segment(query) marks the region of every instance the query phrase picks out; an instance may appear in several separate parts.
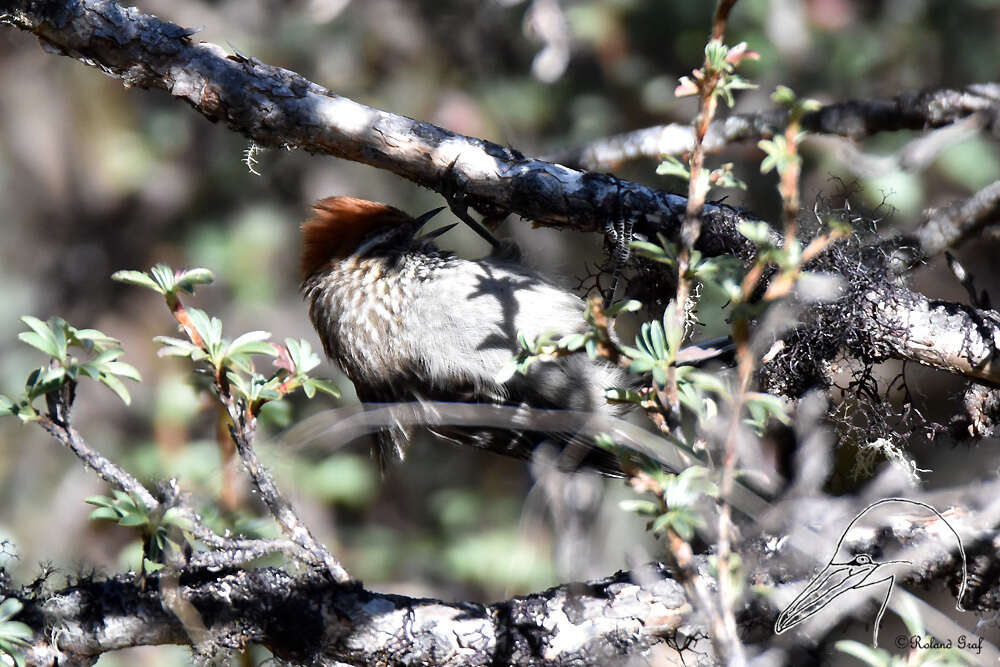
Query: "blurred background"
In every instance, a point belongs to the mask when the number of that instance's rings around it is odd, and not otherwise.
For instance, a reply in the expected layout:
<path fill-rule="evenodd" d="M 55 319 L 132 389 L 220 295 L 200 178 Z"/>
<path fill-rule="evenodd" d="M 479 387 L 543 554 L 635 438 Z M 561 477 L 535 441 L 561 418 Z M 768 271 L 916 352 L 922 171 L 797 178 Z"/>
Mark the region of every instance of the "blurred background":
<path fill-rule="evenodd" d="M 253 174 L 243 162 L 249 142 L 159 91 L 128 90 L 96 70 L 44 52 L 26 33 L 3 28 L 0 38 L 0 204 L 4 238 L 0 248 L 0 393 L 16 393 L 41 358 L 16 339 L 20 315 L 62 316 L 77 327 L 95 327 L 123 341 L 127 360 L 143 373 L 129 409 L 97 383 L 81 384 L 74 423 L 93 446 L 148 481 L 176 476 L 218 524 L 261 535 L 276 534 L 244 486 L 226 501 L 213 412 L 188 384 L 185 363 L 156 358 L 152 336 L 174 334 L 175 325 L 157 295 L 109 280 L 115 269 L 145 269 L 155 263 L 211 268 L 218 282 L 187 301 L 223 319 L 229 337 L 254 328 L 309 340 L 320 350 L 297 289 L 298 224 L 320 197 L 342 194 L 382 201 L 416 213 L 444 204 L 438 197 L 392 175 L 347 161 L 280 150 L 261 151 Z M 141 0 L 138 9 L 201 31 L 194 36 L 295 71 L 353 100 L 541 155 L 647 125 L 691 121 L 696 103 L 672 96 L 678 78 L 701 64 L 714 3 L 679 0 L 364 0 Z M 616 502 L 630 495 L 620 482 L 585 480 L 558 487 L 559 500 L 521 464 L 436 442 L 417 442 L 406 465 L 392 467 L 380 478 L 363 441 L 337 452 L 274 445 L 282 430 L 313 413 L 354 401 L 350 384 L 327 363 L 321 370 L 344 390 L 342 399 L 294 400 L 269 414 L 260 448 L 283 488 L 293 494 L 312 528 L 355 576 L 379 591 L 490 601 L 572 579 L 604 575 L 657 556 L 657 546 Z M 999 80 L 1000 1 L 994 0 L 741 0 L 733 12 L 726 42 L 747 41 L 762 57 L 740 71 L 761 87 L 738 94 L 736 112 L 770 108 L 769 94 L 779 82 L 823 102 L 894 95 L 901 91 Z M 29 581 L 44 560 L 69 575 L 92 566 L 107 574 L 135 564 L 139 546 L 128 529 L 88 520 L 83 498 L 108 490 L 72 456 L 38 430 L 0 421 L 0 536 L 16 545 L 0 561 L 19 581 Z M 838 193 L 835 177 L 861 186 L 857 197 L 872 206 L 887 202 L 881 230 L 917 225 L 922 210 L 963 197 L 1000 177 L 1000 158 L 995 141 L 973 130 L 918 170 L 870 169 L 861 174 L 839 144 L 806 142 L 802 203 Z M 601 259 L 601 238 L 538 230 L 511 219 L 500 232 L 521 242 L 528 262 L 572 287 Z M 708 158 L 712 166 L 731 160 L 749 189 L 712 193 L 775 221 L 781 208 L 774 174 L 759 175 L 760 150 L 745 144 Z M 909 378 L 930 416 L 947 419 L 961 381 L 917 369 Z M 984 238 L 956 253 L 983 288 L 995 285 L 997 240 Z M 936 263 L 919 271 L 914 284 L 930 296 L 965 301 L 963 289 Z M 931 483 L 953 483 L 963 477 L 926 441 L 913 447 L 921 467 L 941 472 Z M 655 175 L 652 160 L 617 166 L 619 176 L 682 193 L 684 185 Z M 858 146 L 865 154 L 891 156 L 917 135 L 902 131 L 878 136 Z M 469 258 L 489 252 L 476 237 L 459 226 L 441 244 Z M 148 664 L 185 662 L 185 650 L 142 650 Z M 585 526 L 554 518 L 565 504 L 593 511 Z M 103 658 L 102 664 L 129 664 L 138 652 Z"/>

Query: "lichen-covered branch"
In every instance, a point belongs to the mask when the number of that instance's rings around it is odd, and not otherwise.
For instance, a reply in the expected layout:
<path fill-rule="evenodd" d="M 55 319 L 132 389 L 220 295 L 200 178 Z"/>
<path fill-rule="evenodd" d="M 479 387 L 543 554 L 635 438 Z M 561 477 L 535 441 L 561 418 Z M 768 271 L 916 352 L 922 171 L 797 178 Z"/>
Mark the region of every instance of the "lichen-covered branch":
<path fill-rule="evenodd" d="M 130 573 L 105 580 L 84 578 L 61 590 L 43 592 L 36 584 L 20 591 L 0 586 L 0 597 L 17 597 L 25 606 L 17 618 L 36 631 L 27 655 L 29 665 L 90 665 L 104 652 L 132 646 L 168 644 L 191 645 L 197 655 L 208 658 L 255 643 L 264 645 L 281 660 L 302 664 L 603 665 L 636 655 L 658 644 L 683 645 L 685 637 L 695 639 L 683 653 L 686 664 L 715 664 L 704 618 L 696 613 L 683 588 L 662 565 L 653 564 L 598 580 L 566 585 L 488 605 L 381 594 L 365 590 L 358 582 L 338 583 L 315 571 L 294 575 L 273 568 L 213 570 L 190 566 L 170 578 L 150 574 L 143 585 Z M 805 502 L 799 497 L 780 510 L 786 521 L 814 535 L 800 552 L 796 537 L 774 552 L 775 537 L 762 537 L 750 543 L 758 555 L 748 562 L 748 577 L 763 586 L 786 586 L 782 595 L 801 590 L 836 540 L 827 534 L 841 529 L 853 510 L 846 500 Z M 857 549 L 870 553 L 903 548 L 912 565 L 904 579 L 919 586 L 945 580 L 953 597 L 962 583 L 955 554 L 940 545 L 940 527 L 921 519 L 896 516 L 890 527 L 856 535 Z M 966 538 L 970 585 L 963 598 L 964 608 L 994 612 L 1000 603 L 996 578 L 989 576 L 996 552 L 996 510 L 983 491 L 950 520 Z M 747 594 L 736 607 L 741 640 L 748 645 L 769 640 L 778 605 Z M 167 588 L 197 616 L 197 639 L 163 603 Z M 695 556 L 698 570 L 710 568 L 706 556 Z M 872 608 L 856 604 L 855 614 L 874 613 Z M 833 630 L 836 620 L 821 627 Z"/>
<path fill-rule="evenodd" d="M 853 100 L 825 105 L 815 112 L 805 114 L 802 120 L 803 129 L 815 134 L 842 136 L 857 140 L 882 132 L 902 130 L 921 130 L 945 126 L 978 112 L 985 112 L 991 124 L 1000 112 L 1000 83 L 983 83 L 956 89 L 942 89 L 906 92 L 886 100 Z M 664 155 L 679 155 L 692 149 L 692 134 L 690 125 L 676 123 L 645 128 L 597 140 L 587 145 L 549 155 L 550 160 L 573 167 L 598 170 L 612 168 L 625 162 L 641 158 L 658 159 Z M 705 151 L 718 151 L 730 144 L 770 138 L 783 132 L 787 119 L 787 110 L 780 109 L 737 114 L 712 122 L 704 141 Z"/>
<path fill-rule="evenodd" d="M 187 570 L 179 577 L 177 593 L 199 613 L 205 634 L 193 649 L 205 658 L 259 642 L 281 659 L 298 664 L 347 664 L 598 665 L 636 653 L 671 637 L 692 611 L 680 585 L 665 576 L 659 566 L 650 566 L 635 574 L 622 573 L 600 580 L 565 586 L 493 604 L 453 603 L 368 592 L 356 584 L 338 584 L 314 573 L 293 576 L 277 569 L 235 570 L 214 574 L 203 569 Z M 22 594 L 25 609 L 18 618 L 36 630 L 36 639 L 28 652 L 29 665 L 90 664 L 105 652 L 130 646 L 192 643 L 180 621 L 162 606 L 163 577 L 149 577 L 144 590 L 129 574 L 102 581 L 83 579 L 74 586 L 36 598 Z"/>

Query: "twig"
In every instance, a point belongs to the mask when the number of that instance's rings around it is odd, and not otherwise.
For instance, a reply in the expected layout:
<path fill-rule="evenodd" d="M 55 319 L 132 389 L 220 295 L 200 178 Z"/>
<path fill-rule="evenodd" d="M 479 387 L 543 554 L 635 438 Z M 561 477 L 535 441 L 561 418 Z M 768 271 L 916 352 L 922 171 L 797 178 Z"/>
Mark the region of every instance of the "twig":
<path fill-rule="evenodd" d="M 922 130 L 946 126 L 979 112 L 984 112 L 987 118 L 996 118 L 1000 109 L 1000 83 L 982 83 L 959 89 L 942 89 L 906 92 L 886 100 L 861 99 L 829 104 L 803 116 L 802 128 L 814 134 L 840 136 L 858 140 L 878 133 L 902 130 Z M 575 168 L 599 170 L 611 169 L 625 162 L 641 158 L 656 159 L 663 155 L 680 155 L 693 149 L 689 124 L 669 124 L 640 129 L 598 140 L 584 146 L 548 155 L 546 159 Z M 712 123 L 705 136 L 704 145 L 707 152 L 716 152 L 731 144 L 772 138 L 783 131 L 787 123 L 787 111 L 782 108 L 752 113 L 736 114 Z"/>
<path fill-rule="evenodd" d="M 905 271 L 920 262 L 937 256 L 947 249 L 952 248 L 974 235 L 987 225 L 1000 222 L 1000 181 L 995 181 L 965 199 L 939 209 L 933 209 L 927 212 L 925 222 L 913 232 L 904 236 L 903 248 L 896 253 L 897 261 L 894 268 L 899 272 Z"/>
<path fill-rule="evenodd" d="M 88 467 L 95 471 L 99 477 L 115 487 L 131 495 L 142 502 L 148 510 L 154 509 L 160 504 L 151 493 L 137 479 L 90 447 L 73 427 L 55 419 L 50 415 L 43 415 L 38 421 L 39 425 L 54 438 L 68 448 Z"/>
<path fill-rule="evenodd" d="M 349 582 L 351 577 L 324 545 L 315 539 L 292 505 L 282 494 L 270 474 L 258 460 L 253 445 L 256 428 L 256 419 L 229 394 L 220 392 L 220 397 L 233 421 L 230 431 L 238 454 L 259 493 L 262 500 L 276 520 L 286 536 L 299 550 L 297 557 L 316 567 L 325 568 L 337 583 Z"/>

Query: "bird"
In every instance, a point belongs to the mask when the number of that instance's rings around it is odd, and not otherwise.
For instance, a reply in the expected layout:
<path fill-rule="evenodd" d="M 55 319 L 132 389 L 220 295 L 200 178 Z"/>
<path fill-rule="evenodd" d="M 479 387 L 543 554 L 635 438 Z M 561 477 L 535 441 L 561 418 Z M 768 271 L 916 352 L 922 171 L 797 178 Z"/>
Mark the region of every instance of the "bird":
<path fill-rule="evenodd" d="M 502 379 L 498 374 L 519 351 L 518 334 L 532 339 L 544 333 L 571 334 L 587 331 L 584 299 L 517 261 L 514 253 L 497 252 L 479 259 L 463 259 L 436 246 L 435 239 L 454 225 L 419 236 L 420 229 L 443 208 L 414 217 L 390 205 L 344 196 L 333 196 L 315 203 L 312 217 L 302 223 L 301 288 L 313 324 L 327 356 L 339 366 L 354 385 L 361 402 L 442 401 L 580 411 L 618 417 L 624 409 L 605 400 L 606 389 L 631 386 L 627 373 L 613 364 L 575 353 L 530 366 L 527 372 Z M 534 432 L 524 428 L 433 427 L 432 433 L 449 441 L 527 460 L 544 439 L 559 443 L 565 452 L 576 447 L 569 466 L 590 468 L 607 475 L 622 475 L 616 456 L 602 449 L 582 443 L 577 435 Z M 396 429 L 378 434 L 376 454 L 382 463 L 391 456 L 404 459 L 410 435 Z"/>

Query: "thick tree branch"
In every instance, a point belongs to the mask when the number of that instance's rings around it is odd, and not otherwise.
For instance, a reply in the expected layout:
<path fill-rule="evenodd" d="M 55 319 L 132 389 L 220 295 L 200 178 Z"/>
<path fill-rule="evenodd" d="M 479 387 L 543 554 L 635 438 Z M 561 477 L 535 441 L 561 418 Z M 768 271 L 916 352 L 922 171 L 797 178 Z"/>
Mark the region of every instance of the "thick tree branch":
<path fill-rule="evenodd" d="M 71 0 L 43 3 L 20 0 L 7 3 L 6 21 L 37 35 L 45 46 L 98 68 L 130 87 L 163 89 L 185 101 L 212 121 L 221 121 L 263 146 L 289 146 L 373 165 L 441 193 L 462 192 L 466 203 L 485 213 L 512 212 L 544 225 L 596 232 L 624 216 L 640 216 L 635 231 L 654 239 L 658 230 L 672 236 L 679 230 L 687 199 L 607 175 L 577 171 L 555 164 L 525 157 L 517 151 L 481 139 L 459 135 L 436 126 L 362 105 L 338 95 L 294 73 L 238 54 L 228 55 L 219 45 L 192 42 L 192 31 L 104 0 Z M 746 259 L 754 254 L 754 246 L 736 232 L 736 224 L 746 217 L 734 208 L 709 204 L 703 214 L 703 236 L 698 245 L 707 254 L 733 254 Z"/>
<path fill-rule="evenodd" d="M 338 584 L 316 574 L 293 576 L 277 569 L 239 570 L 214 574 L 205 570 L 187 570 L 179 577 L 177 593 L 197 611 L 206 633 L 193 649 L 205 657 L 260 642 L 281 658 L 298 664 L 458 664 L 467 665 L 560 664 L 597 665 L 640 651 L 671 637 L 692 610 L 680 585 L 665 576 L 659 566 L 650 566 L 634 577 L 624 572 L 602 580 L 568 585 L 490 605 L 445 602 L 369 592 L 354 584 Z M 92 664 L 101 653 L 130 646 L 192 643 L 182 623 L 161 604 L 164 577 L 150 577 L 144 589 L 128 574 L 105 581 L 83 580 L 76 585 L 35 599 L 23 594 L 25 609 L 19 618 L 36 629 L 36 640 L 28 655 L 30 665 Z"/>
<path fill-rule="evenodd" d="M 191 31 L 106 0 L 70 0 L 44 3 L 16 0 L 3 9 L 5 21 L 36 34 L 44 44 L 120 78 L 126 86 L 160 88 L 184 100 L 212 121 L 220 120 L 262 145 L 286 145 L 366 163 L 443 193 L 463 192 L 466 202 L 484 212 L 513 212 L 545 225 L 597 232 L 623 217 L 635 218 L 635 231 L 653 239 L 658 231 L 676 239 L 687 199 L 603 174 L 577 171 L 535 159 L 481 139 L 462 136 L 433 125 L 364 106 L 337 95 L 295 73 L 238 54 L 227 56 L 220 46 L 190 41 Z M 961 89 L 902 95 L 888 102 L 856 101 L 825 107 L 803 125 L 814 130 L 855 136 L 876 131 L 941 125 L 975 112 L 995 113 L 1000 85 L 984 84 Z M 956 347 L 935 351 L 936 342 L 955 335 L 954 331 L 922 328 L 911 333 L 903 329 L 911 320 L 894 308 L 875 308 L 864 313 L 870 320 L 856 323 L 877 338 L 893 331 L 892 354 L 974 377 L 1000 381 L 992 358 L 1000 358 L 1000 346 L 993 326 L 974 326 L 979 315 L 965 312 L 961 318 L 930 318 L 928 324 L 969 324 L 960 334 L 988 345 L 983 352 L 974 344 L 975 354 L 954 364 Z M 728 206 L 707 204 L 702 214 L 702 233 L 696 246 L 707 255 L 729 254 L 748 260 L 756 253 L 753 245 L 736 230 L 739 223 L 754 217 Z M 745 126 L 772 131 L 784 119 L 762 115 L 746 119 Z M 919 305 L 922 296 L 902 291 L 895 294 L 903 301 Z M 940 304 L 947 310 L 963 311 L 960 305 Z"/>
<path fill-rule="evenodd" d="M 17 619 L 28 624 L 36 633 L 27 655 L 31 665 L 90 665 L 104 652 L 132 646 L 167 644 L 191 645 L 198 655 L 209 657 L 257 643 L 268 647 L 278 658 L 299 664 L 323 664 L 604 665 L 664 642 L 680 642 L 679 635 L 707 637 L 705 621 L 696 614 L 682 587 L 661 565 L 655 564 L 595 581 L 567 585 L 489 605 L 464 602 L 454 603 L 369 592 L 356 582 L 340 584 L 314 571 L 295 576 L 277 569 L 215 571 L 188 566 L 178 575 L 148 576 L 144 586 L 131 574 L 105 580 L 83 579 L 65 589 L 40 594 L 36 585 L 20 591 L 0 589 L 0 597 L 15 596 L 26 605 Z M 781 597 L 802 589 L 854 511 L 852 501 L 796 498 L 779 512 L 784 521 L 813 536 L 803 542 L 800 534 L 774 552 L 775 536 L 755 539 L 757 554 L 747 562 L 749 578 L 764 585 L 788 585 Z M 923 517 L 893 516 L 889 527 L 854 534 L 853 548 L 868 553 L 890 553 L 900 548 L 912 565 L 904 579 L 920 586 L 947 579 L 952 596 L 961 588 L 957 557 L 941 540 L 941 527 Z M 981 509 L 955 513 L 949 520 L 965 537 L 972 584 L 962 600 L 966 609 L 996 610 L 1000 598 L 995 577 L 989 575 L 996 551 L 996 509 L 985 489 L 968 503 Z M 737 607 L 742 640 L 748 644 L 769 639 L 778 608 L 748 595 Z M 162 603 L 168 591 L 195 615 L 198 638 Z M 684 654 L 688 664 L 713 664 L 709 641 L 697 641 Z M 699 571 L 710 567 L 705 556 L 695 556 Z M 862 605 L 854 610 L 864 617 L 874 610 Z M 831 630 L 837 625 L 833 615 L 824 628 Z M 801 542 L 806 545 L 801 552 L 791 546 Z M 945 637 L 953 627 L 937 630 Z"/>
<path fill-rule="evenodd" d="M 815 112 L 804 114 L 802 128 L 815 134 L 842 136 L 857 140 L 882 132 L 904 130 L 922 130 L 945 126 L 976 113 L 985 113 L 988 128 L 993 129 L 1000 114 L 1000 83 L 974 84 L 962 89 L 943 89 L 905 92 L 888 100 L 853 100 L 825 105 Z M 658 159 L 664 155 L 678 155 L 692 150 L 692 131 L 690 125 L 676 123 L 640 129 L 598 140 L 586 145 L 547 156 L 553 161 L 573 167 L 589 169 L 609 169 L 628 161 L 643 158 Z M 718 151 L 730 144 L 771 138 L 784 132 L 788 110 L 780 109 L 734 115 L 711 123 L 704 143 L 706 151 Z"/>

